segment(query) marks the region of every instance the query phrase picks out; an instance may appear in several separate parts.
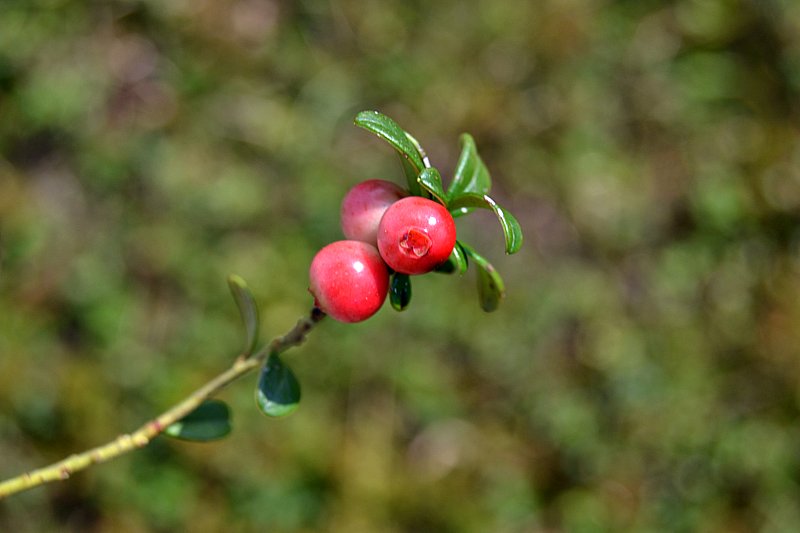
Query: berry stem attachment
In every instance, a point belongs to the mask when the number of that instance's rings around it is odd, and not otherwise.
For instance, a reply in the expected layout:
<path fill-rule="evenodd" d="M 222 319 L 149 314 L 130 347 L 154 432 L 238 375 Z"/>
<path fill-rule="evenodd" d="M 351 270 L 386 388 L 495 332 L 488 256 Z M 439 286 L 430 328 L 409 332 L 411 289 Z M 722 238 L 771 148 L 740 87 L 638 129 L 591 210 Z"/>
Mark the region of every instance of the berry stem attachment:
<path fill-rule="evenodd" d="M 232 366 L 197 389 L 183 400 L 158 416 L 147 422 L 134 432 L 121 435 L 109 443 L 78 453 L 45 467 L 22 474 L 4 481 L 0 482 L 0 501 L 8 496 L 48 483 L 68 479 L 71 475 L 92 465 L 108 461 L 131 451 L 145 446 L 172 424 L 180 420 L 193 411 L 204 401 L 212 397 L 228 385 L 262 365 L 270 354 L 279 354 L 304 342 L 308 333 L 327 315 L 315 306 L 307 317 L 302 317 L 288 333 L 272 340 L 268 345 L 248 356 L 236 358 Z"/>

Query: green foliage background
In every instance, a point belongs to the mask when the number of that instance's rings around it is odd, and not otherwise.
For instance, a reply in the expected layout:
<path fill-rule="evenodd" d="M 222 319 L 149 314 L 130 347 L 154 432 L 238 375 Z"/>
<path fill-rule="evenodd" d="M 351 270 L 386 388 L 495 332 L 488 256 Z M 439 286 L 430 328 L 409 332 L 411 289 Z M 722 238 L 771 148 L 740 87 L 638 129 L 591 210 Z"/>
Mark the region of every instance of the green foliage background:
<path fill-rule="evenodd" d="M 793 531 L 800 519 L 800 4 L 791 0 L 567 1 L 157 1 L 3 0 L 0 4 L 0 478 L 9 477 L 128 432 L 228 365 L 240 345 L 240 325 L 224 279 L 232 271 L 247 279 L 262 306 L 262 327 L 270 335 L 283 333 L 308 310 L 307 267 L 316 249 L 340 237 L 338 202 L 349 187 L 367 178 L 403 179 L 392 149 L 350 123 L 357 110 L 380 109 L 417 136 L 446 177 L 458 158 L 458 133 L 471 132 L 494 178 L 493 193 L 523 224 L 527 243 L 517 256 L 504 257 L 499 226 L 488 211 L 458 221 L 460 232 L 503 272 L 510 295 L 494 315 L 478 310 L 472 275 L 415 278 L 412 307 L 400 315 L 387 307 L 358 326 L 324 322 L 306 345 L 286 355 L 305 387 L 301 408 L 288 419 L 268 421 L 253 405 L 254 376 L 221 394 L 234 408 L 234 432 L 220 443 L 192 444 L 160 438 L 149 447 L 60 483 L 0 501 L 0 530 L 18 532 L 57 531 Z"/>

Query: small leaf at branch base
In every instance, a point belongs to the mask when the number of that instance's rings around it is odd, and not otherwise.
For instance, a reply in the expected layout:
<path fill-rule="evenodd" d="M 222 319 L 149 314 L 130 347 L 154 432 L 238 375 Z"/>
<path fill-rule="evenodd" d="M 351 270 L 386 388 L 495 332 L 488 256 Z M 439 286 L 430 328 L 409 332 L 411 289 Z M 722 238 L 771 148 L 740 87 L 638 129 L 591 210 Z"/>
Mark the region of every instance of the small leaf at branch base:
<path fill-rule="evenodd" d="M 164 430 L 164 434 L 178 439 L 193 441 L 209 441 L 219 439 L 228 435 L 231 431 L 230 410 L 227 404 L 219 400 L 207 400 L 190 413 L 177 422 L 173 423 Z"/>
<path fill-rule="evenodd" d="M 277 354 L 271 354 L 261 371 L 256 391 L 256 402 L 262 412 L 271 417 L 281 417 L 289 414 L 297 408 L 301 397 L 300 385 L 292 370 L 284 364 Z"/>
<path fill-rule="evenodd" d="M 244 355 L 250 355 L 255 349 L 259 339 L 259 317 L 257 305 L 251 292 L 244 279 L 237 275 L 230 275 L 228 278 L 229 287 L 239 310 L 241 318 L 245 328 L 245 342 Z"/>
<path fill-rule="evenodd" d="M 493 266 L 473 249 L 465 244 L 460 244 L 477 268 L 477 285 L 480 303 L 482 309 L 487 312 L 491 312 L 497 309 L 501 300 L 504 298 L 505 294 L 504 282 Z"/>
<path fill-rule="evenodd" d="M 417 180 L 422 188 L 426 191 L 437 201 L 446 207 L 446 197 L 443 188 L 441 176 L 439 172 L 436 168 L 431 167 L 423 170 L 419 175 Z"/>
<path fill-rule="evenodd" d="M 389 292 L 390 302 L 393 308 L 397 311 L 402 311 L 406 309 L 410 302 L 412 294 L 410 279 L 409 275 L 395 272 L 391 278 Z"/>
<path fill-rule="evenodd" d="M 462 149 L 459 159 L 456 166 L 453 179 L 448 190 L 447 197 L 448 201 L 452 201 L 461 195 L 466 193 L 470 193 L 482 195 L 488 193 L 491 187 L 491 179 L 488 170 L 478 154 L 474 140 L 471 135 L 464 133 L 460 138 Z"/>
<path fill-rule="evenodd" d="M 507 254 L 512 254 L 517 252 L 521 248 L 523 241 L 523 237 L 521 227 L 515 217 L 507 210 L 498 205 L 492 198 L 487 195 L 469 194 L 462 194 L 450 202 L 448 208 L 453 215 L 459 213 L 465 208 L 480 208 L 492 210 L 500 223 L 504 234 L 505 242 L 505 250 Z"/>

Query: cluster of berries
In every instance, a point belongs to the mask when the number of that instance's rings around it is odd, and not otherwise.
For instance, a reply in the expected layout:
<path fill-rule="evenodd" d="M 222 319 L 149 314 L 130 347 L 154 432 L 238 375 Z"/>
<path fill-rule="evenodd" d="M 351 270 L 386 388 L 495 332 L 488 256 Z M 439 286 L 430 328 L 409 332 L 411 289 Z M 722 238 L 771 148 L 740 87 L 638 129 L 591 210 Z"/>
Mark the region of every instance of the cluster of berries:
<path fill-rule="evenodd" d="M 315 299 L 315 305 L 334 319 L 349 323 L 363 321 L 377 312 L 383 304 L 388 293 L 390 271 L 410 275 L 424 274 L 431 271 L 448 259 L 456 243 L 456 227 L 450 212 L 440 203 L 418 196 L 413 196 L 394 183 L 381 180 L 367 180 L 353 187 L 343 199 L 341 210 L 341 227 L 347 240 L 336 241 L 322 248 L 315 256 L 310 267 L 310 291 Z"/>

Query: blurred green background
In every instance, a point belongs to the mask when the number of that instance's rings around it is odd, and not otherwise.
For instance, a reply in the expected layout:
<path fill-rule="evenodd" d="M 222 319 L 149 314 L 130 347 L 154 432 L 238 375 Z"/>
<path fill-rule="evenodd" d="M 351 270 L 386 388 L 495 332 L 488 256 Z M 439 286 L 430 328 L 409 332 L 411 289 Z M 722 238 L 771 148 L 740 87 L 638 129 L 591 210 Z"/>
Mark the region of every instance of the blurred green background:
<path fill-rule="evenodd" d="M 463 278 L 434 275 L 417 278 L 410 310 L 398 315 L 387 305 L 371 320 L 353 326 L 324 321 L 306 345 L 287 354 L 305 389 L 299 411 L 284 420 L 268 420 L 253 405 L 254 375 L 220 395 L 234 407 L 234 433 L 216 444 L 193 444 L 158 438 L 151 446 L 58 483 L 0 501 L 0 531 L 275 531 L 280 532 L 795 531 L 800 521 L 800 4 L 792 0 L 569 1 L 155 1 L 3 0 L 0 4 L 0 478 L 10 477 L 131 431 L 230 364 L 241 343 L 238 317 L 224 280 L 233 271 L 248 280 L 260 302 L 266 335 L 285 333 L 308 308 L 307 267 L 317 248 L 339 238 L 338 204 L 349 187 L 369 177 L 404 181 L 391 147 L 351 124 L 356 111 L 379 108 L 417 136 L 447 179 L 458 156 L 458 133 L 472 132 L 495 181 L 493 193 L 523 224 L 527 243 L 517 256 L 504 257 L 500 228 L 488 212 L 459 220 L 459 235 L 482 251 L 504 275 L 509 295 L 496 314 L 479 311 L 472 272 Z"/>

